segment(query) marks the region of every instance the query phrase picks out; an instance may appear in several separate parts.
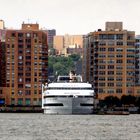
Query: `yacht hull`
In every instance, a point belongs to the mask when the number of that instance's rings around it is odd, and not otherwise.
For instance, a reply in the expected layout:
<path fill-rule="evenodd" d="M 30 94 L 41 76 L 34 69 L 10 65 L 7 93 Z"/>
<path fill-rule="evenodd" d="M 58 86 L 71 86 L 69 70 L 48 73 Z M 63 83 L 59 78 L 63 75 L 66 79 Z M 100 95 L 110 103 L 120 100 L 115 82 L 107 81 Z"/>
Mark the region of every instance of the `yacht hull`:
<path fill-rule="evenodd" d="M 93 110 L 93 97 L 86 97 L 82 96 L 84 97 L 53 97 L 47 98 L 45 99 L 43 105 L 44 103 L 44 114 L 92 114 Z"/>

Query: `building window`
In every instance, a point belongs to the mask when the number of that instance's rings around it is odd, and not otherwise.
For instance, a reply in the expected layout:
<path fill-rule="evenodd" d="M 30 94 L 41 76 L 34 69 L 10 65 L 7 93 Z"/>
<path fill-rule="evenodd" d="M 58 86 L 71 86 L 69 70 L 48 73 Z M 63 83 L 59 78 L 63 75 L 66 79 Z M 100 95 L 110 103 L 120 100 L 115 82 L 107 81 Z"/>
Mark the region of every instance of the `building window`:
<path fill-rule="evenodd" d="M 115 42 L 113 41 L 109 41 L 108 44 L 108 46 L 114 46 L 115 44 Z"/>
<path fill-rule="evenodd" d="M 104 54 L 99 54 L 98 57 L 101 58 L 105 58 L 107 56 Z"/>
<path fill-rule="evenodd" d="M 34 84 L 34 88 L 37 88 L 38 87 L 37 84 Z"/>
<path fill-rule="evenodd" d="M 26 76 L 31 76 L 31 73 L 26 73 Z"/>
<path fill-rule="evenodd" d="M 26 60 L 27 58 L 28 60 L 31 59 L 31 56 L 26 56 Z"/>
<path fill-rule="evenodd" d="M 106 83 L 99 83 L 99 86 L 103 86 L 104 88 L 105 84 Z"/>
<path fill-rule="evenodd" d="M 39 103 L 40 107 L 42 104 L 42 100 L 43 99 L 39 98 Z"/>
<path fill-rule="evenodd" d="M 103 40 L 103 39 L 107 40 L 105 39 L 109 39 L 108 38 L 107 34 L 99 34 L 99 39 Z"/>
<path fill-rule="evenodd" d="M 106 91 L 110 94 L 113 94 L 114 93 L 114 89 L 108 89 L 108 91 Z"/>
<path fill-rule="evenodd" d="M 25 47 L 29 49 L 30 47 L 31 49 L 31 44 L 30 46 L 29 44 Z"/>
<path fill-rule="evenodd" d="M 2 90 L 0 90 L 0 94 L 2 94 Z"/>
<path fill-rule="evenodd" d="M 26 37 L 31 37 L 31 35 L 32 34 L 28 33 L 27 32 Z"/>
<path fill-rule="evenodd" d="M 39 90 L 39 94 L 42 94 L 42 92 L 43 91 Z M 42 85 L 41 84 L 41 86 L 42 86 Z M 39 87 L 40 87 L 40 86 L 39 85 Z"/>
<path fill-rule="evenodd" d="M 123 34 L 116 34 L 116 39 L 119 40 L 123 40 Z"/>
<path fill-rule="evenodd" d="M 106 48 L 99 48 L 99 51 L 106 51 Z"/>
<path fill-rule="evenodd" d="M 123 46 L 123 42 L 119 41 L 118 43 L 117 41 L 117 46 Z"/>
<path fill-rule="evenodd" d="M 108 87 L 114 87 L 114 83 L 108 83 Z"/>
<path fill-rule="evenodd" d="M 117 76 L 116 81 L 122 81 L 122 77 L 118 77 Z"/>
<path fill-rule="evenodd" d="M 12 44 L 12 47 L 14 51 L 14 44 Z"/>
<path fill-rule="evenodd" d="M 25 93 L 25 95 L 31 95 L 31 91 L 30 90 L 26 90 Z"/>
<path fill-rule="evenodd" d="M 21 95 L 22 93 L 22 91 L 20 90 L 18 90 L 18 94 Z"/>
<path fill-rule="evenodd" d="M 37 78 L 34 78 L 34 82 L 37 82 Z"/>
<path fill-rule="evenodd" d="M 97 67 L 100 69 L 105 69 L 105 65 L 101 65 Z"/>
<path fill-rule="evenodd" d="M 127 54 L 127 58 L 135 58 L 135 54 Z"/>
<path fill-rule="evenodd" d="M 121 69 L 119 70 L 123 69 L 123 66 L 116 66 L 116 69 L 118 70 Z"/>
<path fill-rule="evenodd" d="M 110 40 L 114 40 L 115 39 L 115 35 L 113 34 L 108 34 L 108 39 Z"/>
<path fill-rule="evenodd" d="M 18 33 L 18 37 L 23 37 L 23 33 Z"/>
<path fill-rule="evenodd" d="M 117 88 L 118 87 L 122 87 L 122 83 L 121 82 L 117 82 L 119 83 L 116 83 Z"/>
<path fill-rule="evenodd" d="M 116 74 L 117 75 L 122 75 L 122 72 L 121 71 L 117 71 Z"/>
<path fill-rule="evenodd" d="M 105 81 L 105 77 L 99 77 L 98 80 L 101 81 Z"/>
<path fill-rule="evenodd" d="M 123 52 L 123 48 L 116 48 L 116 51 L 119 52 Z"/>
<path fill-rule="evenodd" d="M 38 35 L 39 34 L 35 33 L 33 35 L 34 38 L 38 37 Z"/>
<path fill-rule="evenodd" d="M 135 60 L 128 59 L 127 62 L 128 63 L 130 63 L 135 64 Z"/>
<path fill-rule="evenodd" d="M 26 67 L 25 70 L 27 71 L 31 71 L 31 67 Z"/>
<path fill-rule="evenodd" d="M 22 98 L 18 98 L 18 103 L 16 104 L 20 105 L 23 105 L 23 99 Z"/>
<path fill-rule="evenodd" d="M 114 64 L 115 61 L 113 60 L 108 60 L 108 64 Z"/>
<path fill-rule="evenodd" d="M 114 77 L 108 77 L 108 81 L 114 81 Z"/>
<path fill-rule="evenodd" d="M 23 88 L 23 84 L 18 84 L 18 88 Z"/>
<path fill-rule="evenodd" d="M 11 98 L 11 105 L 15 105 L 15 99 L 13 98 Z"/>
<path fill-rule="evenodd" d="M 135 69 L 135 68 L 134 64 L 133 66 L 127 66 L 127 69 Z"/>
<path fill-rule="evenodd" d="M 137 92 L 137 94 L 140 94 L 140 89 L 138 89 Z"/>
<path fill-rule="evenodd" d="M 116 89 L 116 93 L 122 93 L 122 89 Z"/>
<path fill-rule="evenodd" d="M 129 48 L 128 47 L 127 52 L 131 52 L 134 53 L 135 52 L 135 48 Z"/>
<path fill-rule="evenodd" d="M 98 45 L 102 46 L 106 46 L 106 42 L 102 41 L 98 43 L 100 44 Z"/>
<path fill-rule="evenodd" d="M 107 62 L 104 60 L 98 60 L 98 64 L 99 63 L 105 64 Z"/>
<path fill-rule="evenodd" d="M 23 59 L 23 56 L 18 56 L 18 59 L 21 60 Z"/>
<path fill-rule="evenodd" d="M 19 44 L 18 47 L 19 48 L 21 48 L 22 50 L 23 46 L 24 45 Z"/>
<path fill-rule="evenodd" d="M 19 38 L 18 41 L 19 44 L 23 44 L 23 39 L 21 38 Z"/>
<path fill-rule="evenodd" d="M 31 84 L 25 84 L 25 88 L 31 88 Z"/>
<path fill-rule="evenodd" d="M 33 105 L 37 105 L 37 98 L 34 98 L 33 101 Z"/>
<path fill-rule="evenodd" d="M 114 75 L 114 71 L 108 71 L 108 75 Z"/>
<path fill-rule="evenodd" d="M 101 75 L 105 75 L 105 71 L 99 71 L 100 76 Z"/>
<path fill-rule="evenodd" d="M 22 78 L 18 78 L 20 79 L 17 81 L 22 82 Z"/>
<path fill-rule="evenodd" d="M 108 54 L 109 59 L 110 58 L 114 58 L 116 56 L 113 54 Z"/>
<path fill-rule="evenodd" d="M 127 46 L 134 46 L 134 42 L 127 42 Z"/>
<path fill-rule="evenodd" d="M 108 48 L 108 51 L 111 52 L 115 51 L 115 49 L 113 48 Z"/>
<path fill-rule="evenodd" d="M 21 50 L 19 50 L 18 53 L 21 54 L 24 52 Z"/>
<path fill-rule="evenodd" d="M 31 65 L 31 62 L 26 62 L 26 65 L 29 66 Z"/>
<path fill-rule="evenodd" d="M 122 59 L 118 59 L 117 61 L 116 59 L 116 63 L 123 63 L 123 60 Z"/>
<path fill-rule="evenodd" d="M 117 54 L 116 57 L 123 57 L 123 55 L 121 54 Z"/>
<path fill-rule="evenodd" d="M 31 78 L 26 78 L 25 81 L 27 82 L 31 82 Z"/>
<path fill-rule="evenodd" d="M 34 90 L 34 94 L 37 94 L 37 90 Z"/>
<path fill-rule="evenodd" d="M 38 40 L 36 39 L 34 39 L 34 41 L 36 44 Z"/>
<path fill-rule="evenodd" d="M 108 69 L 114 69 L 114 65 L 108 65 Z"/>
<path fill-rule="evenodd" d="M 16 33 L 12 33 L 11 36 L 11 37 L 15 37 L 16 35 Z"/>
<path fill-rule="evenodd" d="M 31 39 L 26 39 L 26 43 L 31 43 Z"/>
<path fill-rule="evenodd" d="M 104 93 L 104 90 L 100 88 L 98 89 L 98 93 Z"/>
<path fill-rule="evenodd" d="M 29 106 L 31 103 L 31 99 L 30 98 L 26 98 L 25 101 L 25 105 Z"/>

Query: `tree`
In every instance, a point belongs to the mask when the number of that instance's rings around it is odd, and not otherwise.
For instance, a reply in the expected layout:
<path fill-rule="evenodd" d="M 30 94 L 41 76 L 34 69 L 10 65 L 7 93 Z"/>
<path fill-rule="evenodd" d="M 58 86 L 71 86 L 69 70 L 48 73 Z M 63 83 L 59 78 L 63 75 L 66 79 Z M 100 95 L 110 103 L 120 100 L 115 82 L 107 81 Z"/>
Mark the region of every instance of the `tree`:
<path fill-rule="evenodd" d="M 140 107 L 140 97 L 137 97 L 136 102 L 136 106 Z"/>
<path fill-rule="evenodd" d="M 53 66 L 53 71 L 54 69 L 53 74 L 55 75 L 57 72 L 57 75 L 66 75 L 67 74 L 67 70 L 62 63 L 58 62 L 56 62 Z"/>
<path fill-rule="evenodd" d="M 59 75 L 68 75 L 71 70 L 73 70 L 74 66 L 74 63 L 72 59 L 73 58 L 61 56 L 49 56 L 48 66 L 48 70 L 49 74 L 47 75 L 55 75 L 57 73 Z"/>
<path fill-rule="evenodd" d="M 74 61 L 76 61 L 80 60 L 80 55 L 76 54 L 73 54 L 68 57 L 70 58 Z"/>
<path fill-rule="evenodd" d="M 104 99 L 104 103 L 109 107 L 111 107 L 115 105 L 116 106 L 120 106 L 120 99 L 118 97 L 114 96 L 108 96 Z"/>
<path fill-rule="evenodd" d="M 131 104 L 135 105 L 136 103 L 136 97 L 131 95 L 123 95 L 121 98 L 121 103 L 125 105 L 130 105 Z"/>

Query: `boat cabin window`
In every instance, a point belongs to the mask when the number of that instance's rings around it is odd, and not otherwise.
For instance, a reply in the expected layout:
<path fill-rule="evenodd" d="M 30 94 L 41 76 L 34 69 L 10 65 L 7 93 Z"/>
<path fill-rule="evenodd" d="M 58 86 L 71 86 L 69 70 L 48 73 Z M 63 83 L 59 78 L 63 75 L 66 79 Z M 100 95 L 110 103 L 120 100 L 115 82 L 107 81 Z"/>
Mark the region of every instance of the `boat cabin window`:
<path fill-rule="evenodd" d="M 59 76 L 57 81 L 60 82 L 82 82 L 82 80 L 80 76 L 71 76 L 73 77 L 67 76 Z"/>

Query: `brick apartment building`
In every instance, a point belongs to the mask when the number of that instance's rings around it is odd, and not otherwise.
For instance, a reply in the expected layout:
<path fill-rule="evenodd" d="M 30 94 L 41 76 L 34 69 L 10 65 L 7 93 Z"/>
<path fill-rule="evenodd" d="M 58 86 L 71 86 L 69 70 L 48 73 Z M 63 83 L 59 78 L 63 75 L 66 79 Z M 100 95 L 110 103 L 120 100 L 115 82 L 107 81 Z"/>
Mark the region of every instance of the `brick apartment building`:
<path fill-rule="evenodd" d="M 37 24 L 26 24 L 22 23 L 22 29 L 20 30 L 7 30 L 6 32 L 5 41 L 5 45 L 6 51 L 5 49 L 6 63 L 6 88 L 3 89 L 3 93 L 5 94 L 5 104 L 9 106 L 36 106 L 41 105 L 41 84 L 47 81 L 48 58 L 47 36 L 43 31 L 39 30 L 39 25 Z"/>
<path fill-rule="evenodd" d="M 105 32 L 98 28 L 98 31 L 92 32 L 87 35 L 84 40 L 85 41 L 84 46 L 84 50 L 85 50 L 84 54 L 83 67 L 83 76 L 85 81 L 88 81 L 94 85 L 95 91 L 98 95 L 99 99 L 103 99 L 105 97 L 109 95 L 113 95 L 119 97 L 123 95 L 134 95 L 135 83 L 135 32 L 133 31 L 128 31 L 123 29 L 123 25 L 122 22 L 107 22 Z"/>
<path fill-rule="evenodd" d="M 5 101 L 6 94 L 3 92 L 6 87 L 6 64 L 5 49 L 5 42 L 4 42 L 0 40 L 0 105 L 2 105 L 6 102 Z"/>

